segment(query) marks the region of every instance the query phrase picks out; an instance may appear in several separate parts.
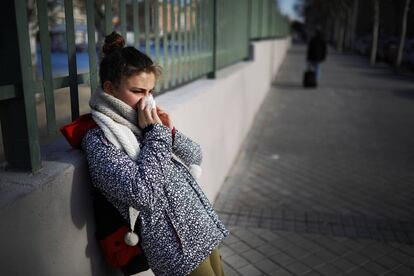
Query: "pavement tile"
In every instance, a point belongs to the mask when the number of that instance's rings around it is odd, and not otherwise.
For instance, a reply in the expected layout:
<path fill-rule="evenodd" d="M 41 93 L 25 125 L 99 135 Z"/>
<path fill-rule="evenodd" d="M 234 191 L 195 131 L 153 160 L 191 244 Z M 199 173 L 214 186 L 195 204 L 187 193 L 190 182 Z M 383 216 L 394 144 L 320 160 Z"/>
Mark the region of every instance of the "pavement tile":
<path fill-rule="evenodd" d="M 395 269 L 395 273 L 396 273 L 402 276 L 413 276 L 414 274 L 414 268 L 408 267 L 410 266 L 402 265 L 400 266 L 399 267 Z"/>
<path fill-rule="evenodd" d="M 225 258 L 224 261 L 230 266 L 234 269 L 237 269 L 245 266 L 249 264 L 249 262 L 244 258 L 238 255 L 232 255 L 232 256 Z"/>
<path fill-rule="evenodd" d="M 309 271 L 302 275 L 303 276 L 320 276 L 323 274 L 321 274 L 317 271 L 312 270 L 314 271 Z"/>
<path fill-rule="evenodd" d="M 274 255 L 279 252 L 281 251 L 273 245 L 271 244 L 264 244 L 256 248 L 255 249 L 263 254 L 267 257 L 270 257 Z"/>
<path fill-rule="evenodd" d="M 229 247 L 234 251 L 240 253 L 250 250 L 250 247 L 245 243 L 241 241 L 240 241 L 233 243 L 227 246 Z"/>
<path fill-rule="evenodd" d="M 259 234 L 260 237 L 265 240 L 270 242 L 272 241 L 276 241 L 274 240 L 280 239 L 280 236 L 279 236 L 272 232 L 268 231 L 264 232 L 261 232 L 263 233 Z"/>
<path fill-rule="evenodd" d="M 382 266 L 375 262 L 367 262 L 362 265 L 363 268 L 368 271 L 375 275 L 380 275 L 390 270 Z"/>
<path fill-rule="evenodd" d="M 360 254 L 356 252 L 349 252 L 345 254 L 344 253 L 343 258 L 344 258 L 348 260 L 356 265 L 359 265 L 364 263 L 370 260 L 369 258 Z"/>
<path fill-rule="evenodd" d="M 273 276 L 293 276 L 295 275 L 286 270 L 282 269 L 275 271 L 268 275 Z"/>
<path fill-rule="evenodd" d="M 294 244 L 288 240 L 285 239 L 285 240 L 280 239 L 280 240 L 273 241 L 270 243 L 279 249 L 282 250 L 286 250 L 293 246 L 294 246 Z"/>
<path fill-rule="evenodd" d="M 339 256 L 325 249 L 321 249 L 321 250 L 315 252 L 315 255 L 321 259 L 327 262 L 329 262 L 337 258 Z"/>
<path fill-rule="evenodd" d="M 349 270 L 353 269 L 358 266 L 348 260 L 341 257 L 331 262 L 331 264 L 338 268 L 342 271 L 345 272 Z"/>
<path fill-rule="evenodd" d="M 400 275 L 392 271 L 388 271 L 390 272 L 387 272 L 381 275 L 386 276 L 400 276 Z"/>
<path fill-rule="evenodd" d="M 379 258 L 385 254 L 386 254 L 386 252 L 377 250 L 373 247 L 369 246 L 370 247 L 366 247 L 359 250 L 357 252 L 364 256 L 365 256 L 370 259 L 374 260 L 378 258 Z"/>
<path fill-rule="evenodd" d="M 240 274 L 235 270 L 228 265 L 224 262 L 222 263 L 224 274 L 227 276 L 240 276 Z"/>
<path fill-rule="evenodd" d="M 301 259 L 301 261 L 310 267 L 317 267 L 326 263 L 327 263 L 327 261 L 322 259 L 314 254 L 313 254 Z"/>
<path fill-rule="evenodd" d="M 275 263 L 268 259 L 264 259 L 256 264 L 255 266 L 262 271 L 270 275 L 273 275 L 277 270 L 281 269 L 281 267 Z"/>
<path fill-rule="evenodd" d="M 242 268 L 238 269 L 238 271 L 241 275 L 246 276 L 258 276 L 263 275 L 262 272 L 261 272 L 254 267 L 254 266 L 250 264 Z"/>
<path fill-rule="evenodd" d="M 284 250 L 282 250 L 291 256 L 293 256 L 297 259 L 300 259 L 306 256 L 312 254 L 309 251 L 294 245 L 294 246 L 288 248 Z"/>
<path fill-rule="evenodd" d="M 243 251 L 242 256 L 246 259 L 251 263 L 255 263 L 267 257 L 264 256 L 264 255 L 259 252 L 255 250 L 250 250 L 245 252 L 244 253 Z"/>
<path fill-rule="evenodd" d="M 411 260 L 405 263 L 405 265 L 406 265 L 414 269 L 414 258 L 411 259 Z"/>
<path fill-rule="evenodd" d="M 414 245 L 404 245 L 404 244 L 399 247 L 399 250 L 412 257 L 414 257 Z"/>
<path fill-rule="evenodd" d="M 262 239 L 255 236 L 251 236 L 246 238 L 241 238 L 246 244 L 253 248 L 255 248 L 266 243 L 266 241 Z"/>
<path fill-rule="evenodd" d="M 222 258 L 226 258 L 235 254 L 236 254 L 236 252 L 232 250 L 232 249 L 225 245 L 221 245 L 220 248 L 220 256 L 221 254 Z"/>
<path fill-rule="evenodd" d="M 233 243 L 239 242 L 239 239 L 237 238 L 230 232 L 230 235 L 226 237 L 223 241 L 224 244 L 229 245 Z"/>
<path fill-rule="evenodd" d="M 357 267 L 355 268 L 350 270 L 345 273 L 345 275 L 362 276 L 373 276 L 374 274 L 367 270 L 362 267 Z"/>
<path fill-rule="evenodd" d="M 283 252 L 279 253 L 278 253 L 270 257 L 270 259 L 274 261 L 276 263 L 282 266 L 285 266 L 295 261 L 295 258 L 292 257 Z"/>
<path fill-rule="evenodd" d="M 308 266 L 303 263 L 299 262 L 295 262 L 288 265 L 284 266 L 284 268 L 293 273 L 296 275 L 301 275 L 307 272 L 312 270 L 312 268 Z"/>
<path fill-rule="evenodd" d="M 313 268 L 321 274 L 325 276 L 329 276 L 338 275 L 342 273 L 342 271 L 333 265 L 331 264 L 325 264 L 316 268 Z"/>
<path fill-rule="evenodd" d="M 397 267 L 402 263 L 398 261 L 389 256 L 385 255 L 375 260 L 375 262 L 376 262 L 382 266 L 383 266 L 389 269 L 390 270 L 392 270 Z"/>

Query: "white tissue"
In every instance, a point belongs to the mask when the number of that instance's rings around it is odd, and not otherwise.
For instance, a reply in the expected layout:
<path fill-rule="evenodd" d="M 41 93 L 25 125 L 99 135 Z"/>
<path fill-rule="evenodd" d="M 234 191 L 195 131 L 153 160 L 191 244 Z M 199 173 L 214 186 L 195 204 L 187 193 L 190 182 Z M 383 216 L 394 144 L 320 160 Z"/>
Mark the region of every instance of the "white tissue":
<path fill-rule="evenodd" d="M 156 105 L 155 100 L 152 95 L 148 95 L 150 96 L 146 96 L 145 95 L 144 100 L 145 107 L 150 106 L 151 106 L 152 109 L 156 108 Z"/>

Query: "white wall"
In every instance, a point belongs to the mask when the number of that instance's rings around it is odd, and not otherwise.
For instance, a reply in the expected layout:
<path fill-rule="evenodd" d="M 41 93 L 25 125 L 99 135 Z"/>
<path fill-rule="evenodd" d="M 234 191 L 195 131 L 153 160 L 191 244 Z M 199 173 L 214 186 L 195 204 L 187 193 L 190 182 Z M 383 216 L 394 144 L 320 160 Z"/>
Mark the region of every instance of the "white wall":
<path fill-rule="evenodd" d="M 203 172 L 200 182 L 209 199 L 213 202 L 238 152 L 239 148 L 250 128 L 255 115 L 268 91 L 273 78 L 276 74 L 290 44 L 289 40 L 254 42 L 254 61 L 240 62 L 232 66 L 219 71 L 218 77 L 213 80 L 205 79 L 199 80 L 179 89 L 171 91 L 156 98 L 157 103 L 170 112 L 176 127 L 189 137 L 201 144 L 204 156 L 202 166 Z"/>
<path fill-rule="evenodd" d="M 61 139 L 43 151 L 43 169 L 34 175 L 20 173 L 4 172 L 0 174 L 0 243 L 3 247 L 0 251 L 0 275 L 26 276 L 71 275 L 121 275 L 104 263 L 100 255 L 94 235 L 93 215 L 89 195 L 89 180 L 87 176 L 86 163 L 80 152 L 73 150 Z M 254 42 L 254 61 L 243 62 L 219 71 L 217 80 L 202 79 L 157 97 L 157 102 L 170 112 L 177 128 L 201 144 L 204 156 L 201 184 L 209 198 L 213 201 L 238 152 L 239 148 L 251 126 L 253 119 L 270 87 L 271 82 L 276 73 L 289 45 L 289 40 Z"/>

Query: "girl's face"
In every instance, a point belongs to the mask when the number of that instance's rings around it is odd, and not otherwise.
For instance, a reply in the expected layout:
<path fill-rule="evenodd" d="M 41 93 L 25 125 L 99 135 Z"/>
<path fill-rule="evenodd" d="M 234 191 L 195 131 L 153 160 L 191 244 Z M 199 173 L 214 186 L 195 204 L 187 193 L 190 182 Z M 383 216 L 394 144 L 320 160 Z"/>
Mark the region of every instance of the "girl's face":
<path fill-rule="evenodd" d="M 150 72 L 141 72 L 141 73 L 128 77 L 122 77 L 120 83 L 118 87 L 113 86 L 112 82 L 106 81 L 104 83 L 104 91 L 109 94 L 121 100 L 133 108 L 137 110 L 137 103 L 144 97 L 152 94 L 156 83 L 156 79 L 154 73 Z"/>

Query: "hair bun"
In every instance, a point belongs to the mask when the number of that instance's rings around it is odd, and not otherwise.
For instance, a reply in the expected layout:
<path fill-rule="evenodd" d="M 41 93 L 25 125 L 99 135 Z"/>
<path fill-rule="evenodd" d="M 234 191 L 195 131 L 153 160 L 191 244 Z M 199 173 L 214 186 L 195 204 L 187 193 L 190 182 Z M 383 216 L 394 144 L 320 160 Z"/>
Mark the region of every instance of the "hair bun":
<path fill-rule="evenodd" d="M 119 49 L 123 48 L 125 45 L 125 41 L 123 37 L 119 34 L 114 31 L 112 33 L 105 37 L 105 42 L 102 48 L 102 52 L 107 56 L 116 50 Z"/>

